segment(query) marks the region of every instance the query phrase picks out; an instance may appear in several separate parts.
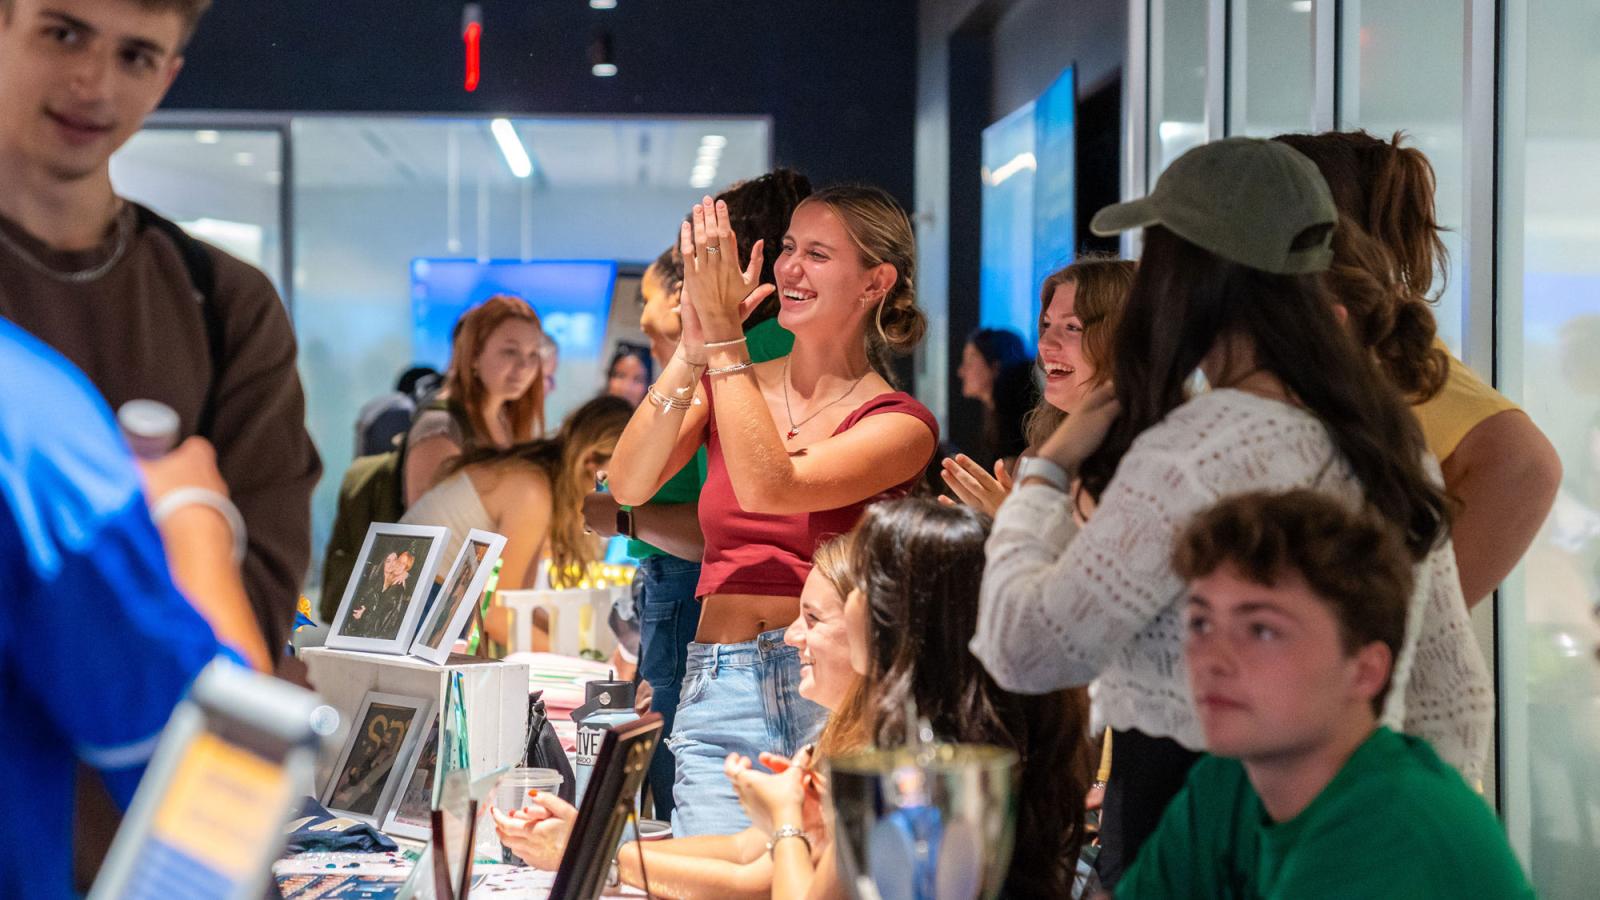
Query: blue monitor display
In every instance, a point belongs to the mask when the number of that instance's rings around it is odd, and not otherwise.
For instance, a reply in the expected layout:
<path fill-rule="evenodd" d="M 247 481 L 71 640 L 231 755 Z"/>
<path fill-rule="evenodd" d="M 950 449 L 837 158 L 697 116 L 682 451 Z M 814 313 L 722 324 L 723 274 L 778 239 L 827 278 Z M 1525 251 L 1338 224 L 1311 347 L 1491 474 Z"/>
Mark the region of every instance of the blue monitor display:
<path fill-rule="evenodd" d="M 521 297 L 537 310 L 544 330 L 559 344 L 563 367 L 570 362 L 597 360 L 602 352 L 617 268 L 615 261 L 479 261 L 458 259 L 417 259 L 412 262 L 413 359 L 443 369 L 450 361 L 452 328 L 461 314 L 495 294 L 506 293 Z"/>
<path fill-rule="evenodd" d="M 1076 252 L 1075 217 L 1075 76 L 1070 66 L 1035 100 L 1025 104 L 984 130 L 982 155 L 983 169 L 979 322 L 982 327 L 1011 329 L 1021 335 L 1031 354 L 1034 350 L 1039 306 L 1038 290 L 1047 274 L 1071 262 Z"/>
<path fill-rule="evenodd" d="M 983 183 L 982 193 L 979 327 L 1009 329 L 1019 332 L 1031 354 L 1036 338 L 1034 320 L 1037 301 L 1033 279 L 1034 186 L 1036 171 L 1035 104 L 1030 102 L 984 130 L 982 137 Z"/>
<path fill-rule="evenodd" d="M 1076 253 L 1075 77 L 1069 66 L 1035 102 L 1035 151 L 1038 167 L 1034 177 L 1033 281 L 1034 295 L 1049 274 L 1072 262 Z M 1035 308 L 1025 330 L 1031 337 L 1038 310 Z"/>

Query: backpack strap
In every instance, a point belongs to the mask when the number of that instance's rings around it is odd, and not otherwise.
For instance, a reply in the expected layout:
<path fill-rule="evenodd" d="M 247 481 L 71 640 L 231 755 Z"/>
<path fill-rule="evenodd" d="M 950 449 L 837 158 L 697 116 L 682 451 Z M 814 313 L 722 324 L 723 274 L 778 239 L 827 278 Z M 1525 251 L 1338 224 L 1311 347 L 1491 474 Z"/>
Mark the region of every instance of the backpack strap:
<path fill-rule="evenodd" d="M 399 476 L 396 481 L 396 487 L 398 508 L 403 511 L 409 506 L 405 501 L 405 475 L 410 433 L 418 418 L 427 412 L 444 411 L 448 413 L 461 433 L 465 443 L 471 444 L 473 431 L 470 420 L 464 407 L 457 400 L 441 398 L 436 391 L 421 402 L 413 415 L 412 422 L 396 441 L 398 456 Z"/>
<path fill-rule="evenodd" d="M 130 201 L 135 211 L 137 229 L 153 227 L 163 234 L 174 244 L 184 264 L 203 320 L 213 374 L 207 385 L 197 427 L 198 435 L 211 439 L 217 407 L 217 372 L 226 354 L 226 342 L 224 326 L 215 300 L 216 282 L 215 262 L 204 244 L 187 233 L 176 223 L 156 213 L 144 205 Z"/>

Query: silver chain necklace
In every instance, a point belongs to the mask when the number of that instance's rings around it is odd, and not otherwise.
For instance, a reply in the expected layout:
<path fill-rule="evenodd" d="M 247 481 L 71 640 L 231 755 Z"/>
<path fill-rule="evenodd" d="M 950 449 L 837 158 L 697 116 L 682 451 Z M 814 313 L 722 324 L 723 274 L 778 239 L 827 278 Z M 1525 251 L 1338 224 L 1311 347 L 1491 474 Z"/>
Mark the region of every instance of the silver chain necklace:
<path fill-rule="evenodd" d="M 0 227 L 0 243 L 32 268 L 57 281 L 70 284 L 82 284 L 94 281 L 104 276 L 118 264 L 129 248 L 130 231 L 120 204 L 115 218 L 116 230 L 116 243 L 107 259 L 89 268 L 65 272 L 55 269 L 36 257 L 7 233 Z"/>
<path fill-rule="evenodd" d="M 790 428 L 786 435 L 786 440 L 794 439 L 802 427 L 821 413 L 842 401 L 850 395 L 871 370 L 870 368 L 855 380 L 845 392 L 833 401 L 817 409 L 799 423 L 795 423 L 790 405 L 789 390 L 789 359 L 785 356 L 783 376 L 783 385 L 786 415 L 790 424 Z"/>

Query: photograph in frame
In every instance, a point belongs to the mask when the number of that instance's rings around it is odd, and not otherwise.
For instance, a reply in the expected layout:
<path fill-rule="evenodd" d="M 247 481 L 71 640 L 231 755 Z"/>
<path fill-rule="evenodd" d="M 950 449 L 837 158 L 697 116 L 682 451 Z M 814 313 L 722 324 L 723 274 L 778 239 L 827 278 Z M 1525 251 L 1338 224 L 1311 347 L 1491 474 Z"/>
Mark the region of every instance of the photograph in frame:
<path fill-rule="evenodd" d="M 442 665 L 447 662 L 453 645 L 467 625 L 497 560 L 506 543 L 504 536 L 477 529 L 471 529 L 437 596 L 424 617 L 410 650 L 412 656 Z"/>
<path fill-rule="evenodd" d="M 432 701 L 427 698 L 369 692 L 364 699 L 321 797 L 323 805 L 332 812 L 380 826 L 400 786 L 401 778 L 422 736 L 432 723 Z"/>
<path fill-rule="evenodd" d="M 325 644 L 329 648 L 405 655 L 410 646 L 434 582 L 434 574 L 450 535 L 446 527 L 373 523 L 366 535 Z"/>
<path fill-rule="evenodd" d="M 431 813 L 433 806 L 434 783 L 438 762 L 440 738 L 438 716 L 433 716 L 426 734 L 404 768 L 397 792 L 384 819 L 381 830 L 389 834 L 427 842 L 431 833 Z"/>

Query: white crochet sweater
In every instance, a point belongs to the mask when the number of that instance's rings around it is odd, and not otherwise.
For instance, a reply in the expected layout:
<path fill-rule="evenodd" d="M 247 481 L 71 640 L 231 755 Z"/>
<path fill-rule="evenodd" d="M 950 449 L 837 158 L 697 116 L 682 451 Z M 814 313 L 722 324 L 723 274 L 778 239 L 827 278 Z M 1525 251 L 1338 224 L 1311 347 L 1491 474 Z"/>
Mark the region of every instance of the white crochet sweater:
<path fill-rule="evenodd" d="M 1035 694 L 1094 681 L 1094 700 L 1107 725 L 1173 739 L 1191 750 L 1204 750 L 1203 736 L 1194 712 L 1182 656 L 1182 603 L 1185 586 L 1168 564 L 1174 540 L 1190 517 L 1223 497 L 1253 490 L 1314 487 L 1358 503 L 1362 492 L 1318 419 L 1296 407 L 1229 388 L 1197 395 L 1135 440 L 1086 525 L 1077 526 L 1061 493 L 1045 485 L 1018 486 L 999 509 L 988 545 L 978 627 L 969 647 L 1003 688 Z M 1382 721 L 1425 739 L 1472 784 L 1481 779 L 1493 726 L 1493 687 L 1469 625 L 1452 547 L 1446 542 L 1418 565 L 1405 638 Z"/>

